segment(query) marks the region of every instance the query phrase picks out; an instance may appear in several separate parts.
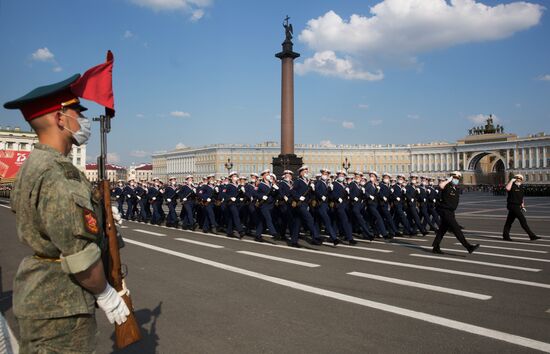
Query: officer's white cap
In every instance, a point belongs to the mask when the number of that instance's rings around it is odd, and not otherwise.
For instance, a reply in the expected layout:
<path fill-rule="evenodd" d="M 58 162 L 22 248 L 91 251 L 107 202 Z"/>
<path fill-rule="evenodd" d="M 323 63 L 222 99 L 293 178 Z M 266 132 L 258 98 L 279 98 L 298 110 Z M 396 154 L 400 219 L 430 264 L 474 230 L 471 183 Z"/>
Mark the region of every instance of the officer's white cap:
<path fill-rule="evenodd" d="M 237 175 L 238 177 L 238 172 L 234 171 L 232 171 L 228 176 L 229 178 L 233 176 L 233 175 Z"/>
<path fill-rule="evenodd" d="M 261 174 L 262 176 L 266 174 L 270 174 L 270 169 L 266 169 L 262 171 Z"/>
<path fill-rule="evenodd" d="M 283 173 L 283 175 L 290 174 L 291 175 L 295 174 L 290 170 L 284 170 Z"/>
<path fill-rule="evenodd" d="M 359 171 L 356 171 L 352 174 L 357 175 L 363 176 L 363 172 Z"/>
<path fill-rule="evenodd" d="M 524 180 L 524 176 L 520 174 L 518 174 L 514 175 L 515 180 L 516 179 L 519 179 Z"/>
<path fill-rule="evenodd" d="M 347 172 L 344 170 L 339 170 L 335 173 L 338 175 L 340 175 L 343 174 L 341 175 L 347 176 Z"/>
<path fill-rule="evenodd" d="M 257 173 L 251 173 L 250 176 L 257 177 L 259 177 Z"/>
<path fill-rule="evenodd" d="M 370 171 L 369 173 L 369 177 L 371 175 L 375 175 L 378 179 L 379 175 L 376 171 Z"/>
<path fill-rule="evenodd" d="M 461 178 L 462 176 L 461 172 L 457 171 L 453 171 L 451 174 L 451 176 Z"/>
<path fill-rule="evenodd" d="M 194 175 L 187 175 L 185 178 L 186 180 L 194 177 L 192 176 Z"/>
<path fill-rule="evenodd" d="M 307 169 L 308 171 L 309 169 L 310 168 L 306 165 L 301 166 L 298 170 L 297 169 L 298 173 L 302 171 Z"/>

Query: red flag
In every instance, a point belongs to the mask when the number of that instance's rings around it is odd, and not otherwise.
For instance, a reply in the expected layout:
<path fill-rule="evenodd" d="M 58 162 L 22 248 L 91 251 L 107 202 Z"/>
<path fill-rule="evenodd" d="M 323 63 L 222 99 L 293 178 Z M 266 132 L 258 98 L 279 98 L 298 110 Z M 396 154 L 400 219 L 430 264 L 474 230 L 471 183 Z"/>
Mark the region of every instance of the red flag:
<path fill-rule="evenodd" d="M 109 50 L 107 53 L 107 58 L 105 63 L 93 67 L 86 71 L 76 82 L 71 85 L 72 92 L 79 97 L 93 101 L 106 107 L 106 109 L 111 110 L 112 116 L 114 116 L 114 99 L 112 85 L 112 71 L 114 59 L 112 52 Z"/>

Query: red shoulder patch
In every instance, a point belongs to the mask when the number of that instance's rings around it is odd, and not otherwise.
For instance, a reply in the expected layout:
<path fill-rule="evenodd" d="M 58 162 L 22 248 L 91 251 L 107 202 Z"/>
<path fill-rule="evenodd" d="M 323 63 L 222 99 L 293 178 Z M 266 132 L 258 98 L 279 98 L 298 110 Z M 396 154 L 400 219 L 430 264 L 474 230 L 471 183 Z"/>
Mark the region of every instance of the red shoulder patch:
<path fill-rule="evenodd" d="M 84 224 L 86 231 L 87 231 L 93 234 L 98 234 L 99 232 L 99 228 L 97 218 L 94 212 L 90 210 L 86 209 L 83 209 L 83 216 Z"/>

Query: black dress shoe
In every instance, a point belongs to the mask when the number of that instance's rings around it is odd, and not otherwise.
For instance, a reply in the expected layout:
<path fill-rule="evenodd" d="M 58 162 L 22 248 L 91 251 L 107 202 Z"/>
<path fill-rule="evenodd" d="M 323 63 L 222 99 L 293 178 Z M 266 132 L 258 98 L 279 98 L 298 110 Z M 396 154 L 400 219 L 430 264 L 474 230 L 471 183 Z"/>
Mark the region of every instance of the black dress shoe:
<path fill-rule="evenodd" d="M 299 246 L 298 242 L 291 242 L 290 244 L 289 242 L 289 247 L 300 248 L 300 244 Z"/>
<path fill-rule="evenodd" d="M 210 231 L 212 234 L 217 235 L 218 233 L 217 229 L 214 227 L 212 227 Z"/>
<path fill-rule="evenodd" d="M 314 245 L 322 245 L 323 243 L 323 241 L 321 240 L 315 240 L 315 239 L 311 241 L 311 244 Z"/>
<path fill-rule="evenodd" d="M 356 245 L 358 242 L 355 240 L 353 239 L 348 241 L 349 245 Z"/>
<path fill-rule="evenodd" d="M 260 236 L 259 237 L 255 237 L 254 241 L 258 242 L 262 243 L 260 242 L 265 242 L 263 238 Z"/>
<path fill-rule="evenodd" d="M 438 247 L 434 247 L 432 251 L 432 253 L 437 254 L 444 254 L 444 252 Z"/>
<path fill-rule="evenodd" d="M 535 236 L 529 239 L 532 241 L 533 241 L 541 239 L 541 237 L 537 236 Z"/>
<path fill-rule="evenodd" d="M 423 231 L 422 234 L 423 237 L 427 235 L 428 235 L 429 232 L 427 231 Z"/>
<path fill-rule="evenodd" d="M 397 232 L 395 235 L 395 236 L 400 237 L 404 236 L 403 235 L 403 233 L 401 232 Z"/>
<path fill-rule="evenodd" d="M 339 239 L 335 239 L 332 241 L 334 246 L 337 246 L 341 241 Z"/>
<path fill-rule="evenodd" d="M 468 249 L 468 252 L 471 254 L 477 249 L 481 246 L 478 244 L 473 244 L 475 245 L 471 245 Z"/>
<path fill-rule="evenodd" d="M 244 238 L 245 234 L 245 232 L 240 232 L 238 238 L 240 239 Z"/>
<path fill-rule="evenodd" d="M 514 240 L 509 237 L 503 237 L 503 240 L 506 241 L 512 242 Z"/>

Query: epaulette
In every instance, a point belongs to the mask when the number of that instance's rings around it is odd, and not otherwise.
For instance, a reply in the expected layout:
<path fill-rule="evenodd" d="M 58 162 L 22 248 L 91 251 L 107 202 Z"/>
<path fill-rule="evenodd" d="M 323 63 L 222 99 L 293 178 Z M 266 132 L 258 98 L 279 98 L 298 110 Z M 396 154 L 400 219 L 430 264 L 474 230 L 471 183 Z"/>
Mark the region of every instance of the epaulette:
<path fill-rule="evenodd" d="M 63 168 L 65 177 L 69 179 L 75 180 L 80 182 L 81 180 L 80 176 L 80 172 L 71 162 L 63 161 L 55 161 Z"/>

